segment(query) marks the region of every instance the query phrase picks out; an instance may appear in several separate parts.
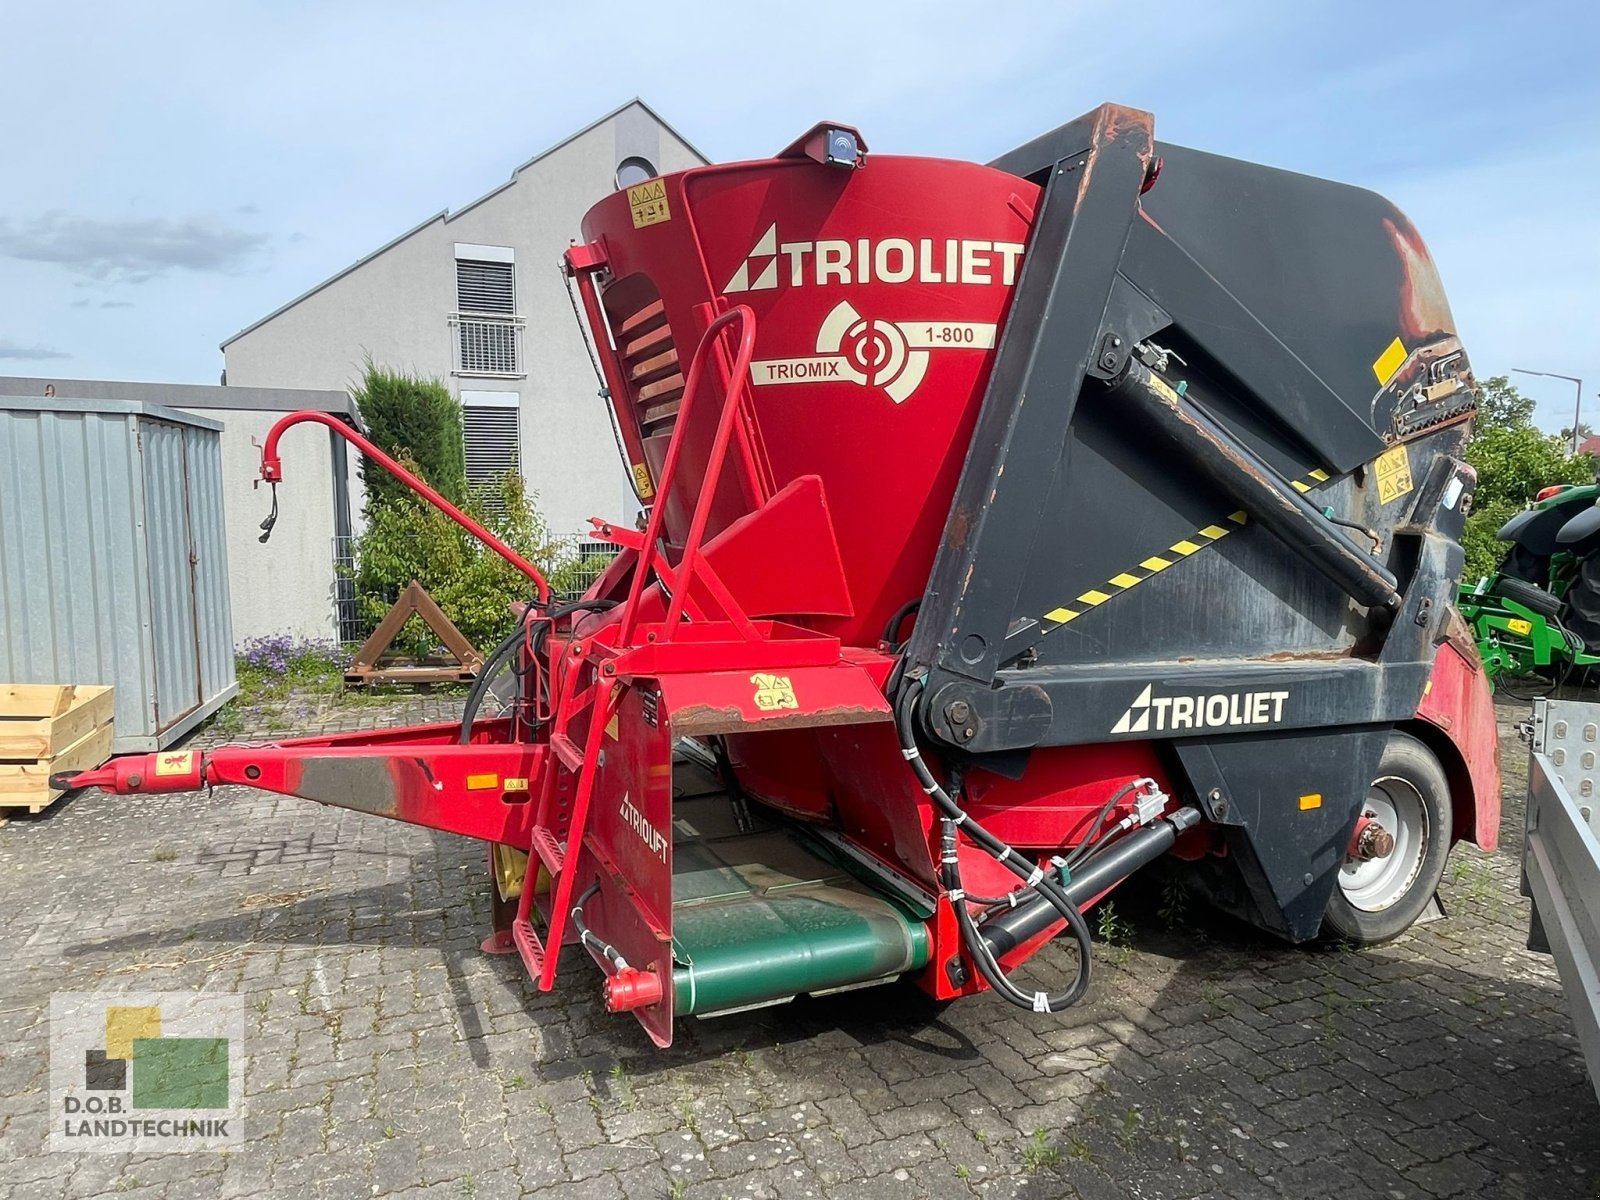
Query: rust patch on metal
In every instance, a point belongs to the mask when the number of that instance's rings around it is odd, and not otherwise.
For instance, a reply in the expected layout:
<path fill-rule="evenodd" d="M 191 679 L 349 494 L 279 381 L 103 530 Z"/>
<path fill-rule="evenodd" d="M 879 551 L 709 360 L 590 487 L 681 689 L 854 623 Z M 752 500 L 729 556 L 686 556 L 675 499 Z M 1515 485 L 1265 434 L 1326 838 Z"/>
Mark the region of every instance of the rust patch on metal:
<path fill-rule="evenodd" d="M 1248 661 L 1274 663 L 1322 661 L 1336 662 L 1352 657 L 1354 653 L 1354 647 L 1345 651 L 1307 650 L 1283 650 L 1260 656 L 1253 656 Z"/>
<path fill-rule="evenodd" d="M 1427 247 L 1408 219 L 1396 211 L 1393 217 L 1384 219 L 1383 225 L 1400 261 L 1403 278 L 1400 297 L 1399 319 L 1405 332 L 1414 339 L 1437 333 L 1453 333 L 1455 329 L 1453 317 L 1436 268 Z"/>
<path fill-rule="evenodd" d="M 796 729 L 890 721 L 893 715 L 888 709 L 856 705 L 844 705 L 805 711 L 780 711 L 772 715 L 759 718 L 747 717 L 737 706 L 690 705 L 673 711 L 670 718 L 673 733 L 682 736 L 734 732 L 757 732 L 767 730 Z"/>

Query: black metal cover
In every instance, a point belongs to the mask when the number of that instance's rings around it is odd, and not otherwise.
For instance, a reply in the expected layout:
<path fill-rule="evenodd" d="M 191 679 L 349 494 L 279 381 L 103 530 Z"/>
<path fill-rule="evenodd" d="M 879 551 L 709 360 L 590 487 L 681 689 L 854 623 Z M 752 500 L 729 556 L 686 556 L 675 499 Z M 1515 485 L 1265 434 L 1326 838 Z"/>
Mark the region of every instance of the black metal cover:
<path fill-rule="evenodd" d="M 1154 142 L 1150 115 L 1108 104 L 995 162 L 1045 188 L 970 452 L 908 654 L 908 669 L 928 675 L 922 717 L 931 736 L 975 756 L 1134 737 L 1168 742 L 1209 817 L 1235 827 L 1263 922 L 1297 939 L 1315 933 L 1338 863 L 1324 850 L 1350 832 L 1388 727 L 1415 714 L 1463 562 L 1458 540 L 1475 477 L 1458 459 L 1477 394 L 1431 259 L 1404 215 L 1373 192 Z M 1262 794 L 1264 769 L 1328 798 L 1315 820 L 1286 827 L 1270 806 L 1239 801 Z M 1318 733 L 1288 754 L 1294 729 Z"/>

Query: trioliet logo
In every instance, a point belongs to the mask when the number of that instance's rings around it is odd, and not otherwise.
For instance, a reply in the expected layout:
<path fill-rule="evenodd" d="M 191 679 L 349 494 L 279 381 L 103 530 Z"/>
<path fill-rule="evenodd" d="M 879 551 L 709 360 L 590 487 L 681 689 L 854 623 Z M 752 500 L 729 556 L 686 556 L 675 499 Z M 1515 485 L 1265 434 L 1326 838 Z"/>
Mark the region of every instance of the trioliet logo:
<path fill-rule="evenodd" d="M 1109 731 L 1114 735 L 1155 731 L 1182 731 L 1273 724 L 1282 720 L 1285 703 L 1290 695 L 1287 690 L 1232 692 L 1195 695 L 1162 696 L 1154 694 L 1153 685 L 1147 685 Z"/>
<path fill-rule="evenodd" d="M 994 283 L 1010 286 L 1014 284 L 1024 248 L 1023 243 L 962 238 L 822 238 L 800 241 L 781 241 L 775 221 L 759 238 L 723 290 L 727 294 L 776 289 L 785 280 L 790 287 L 884 283 L 988 285 Z"/>

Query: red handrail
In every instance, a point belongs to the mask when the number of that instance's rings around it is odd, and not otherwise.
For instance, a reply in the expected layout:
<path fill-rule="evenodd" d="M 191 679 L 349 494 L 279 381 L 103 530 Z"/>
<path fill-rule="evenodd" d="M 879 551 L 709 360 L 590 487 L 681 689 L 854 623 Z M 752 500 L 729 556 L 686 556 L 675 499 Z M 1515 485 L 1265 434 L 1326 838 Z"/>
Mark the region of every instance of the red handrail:
<path fill-rule="evenodd" d="M 754 346 L 755 318 L 751 308 L 740 304 L 717 316 L 708 326 L 692 358 L 673 434 L 659 480 L 657 491 L 644 534 L 639 561 L 632 580 L 617 637 L 618 647 L 629 648 L 637 617 L 639 599 L 656 555 L 669 496 L 688 425 L 688 419 L 704 372 L 706 356 L 726 328 L 737 320 L 740 325 L 738 348 L 734 356 L 729 385 L 683 552 L 663 634 L 669 638 L 681 619 L 683 606 L 694 572 L 712 500 L 735 425 L 734 417 L 743 407 Z"/>
<path fill-rule="evenodd" d="M 311 422 L 323 424 L 358 447 L 368 457 L 377 462 L 404 484 L 427 500 L 531 580 L 537 588 L 539 605 L 548 607 L 551 587 L 536 566 L 446 499 L 424 481 L 413 474 L 360 433 L 341 420 L 324 412 L 300 411 L 286 415 L 273 425 L 262 448 L 261 479 L 274 486 L 274 504 L 272 513 L 262 527 L 269 532 L 276 515 L 275 487 L 283 478 L 281 461 L 278 455 L 278 442 L 284 432 L 296 424 Z"/>

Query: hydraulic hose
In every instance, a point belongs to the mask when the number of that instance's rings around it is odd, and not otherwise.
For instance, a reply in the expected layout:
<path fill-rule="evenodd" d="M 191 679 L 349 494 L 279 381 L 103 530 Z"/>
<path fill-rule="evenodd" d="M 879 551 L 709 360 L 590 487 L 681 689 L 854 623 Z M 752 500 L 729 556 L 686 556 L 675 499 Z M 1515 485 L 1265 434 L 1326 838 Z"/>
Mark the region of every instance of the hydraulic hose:
<path fill-rule="evenodd" d="M 896 707 L 896 721 L 903 755 L 942 815 L 940 880 L 949 895 L 966 949 L 980 975 L 1000 996 L 1017 1006 L 1037 1012 L 1059 1012 L 1078 1002 L 1087 990 L 1092 976 L 1091 935 L 1081 912 L 1049 871 L 1028 859 L 980 826 L 935 779 L 915 745 L 914 716 L 923 685 L 920 679 L 902 685 Z M 1026 992 L 1012 983 L 987 945 L 974 920 L 961 885 L 957 847 L 958 830 L 1008 868 L 1065 920 L 1078 947 L 1077 975 L 1064 993 Z"/>
<path fill-rule="evenodd" d="M 525 637 L 527 624 L 539 610 L 538 604 L 530 604 L 510 634 L 494 649 L 484 663 L 466 699 L 458 742 L 462 745 L 469 745 L 476 716 L 497 672 L 509 655 L 515 651 Z M 615 607 L 618 601 L 605 599 L 578 600 L 558 607 L 548 612 L 547 619 L 551 622 L 580 611 L 599 611 Z"/>

